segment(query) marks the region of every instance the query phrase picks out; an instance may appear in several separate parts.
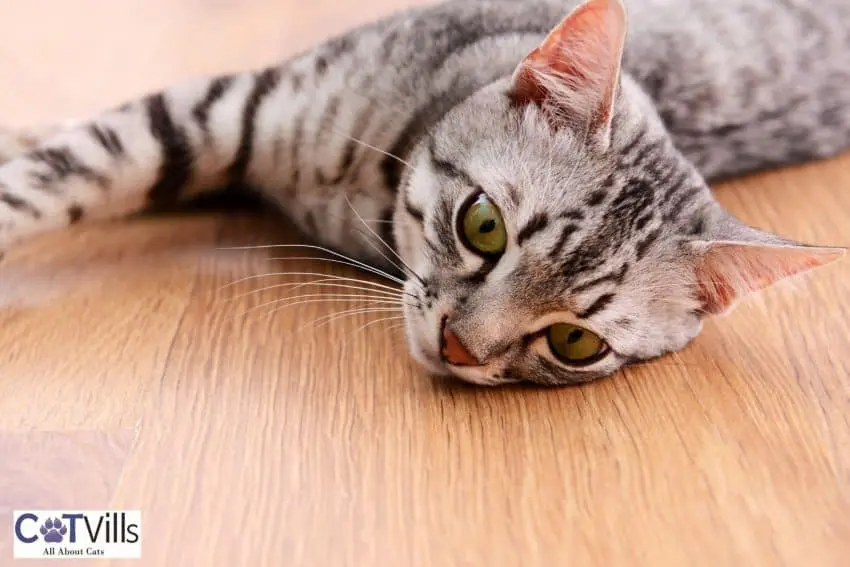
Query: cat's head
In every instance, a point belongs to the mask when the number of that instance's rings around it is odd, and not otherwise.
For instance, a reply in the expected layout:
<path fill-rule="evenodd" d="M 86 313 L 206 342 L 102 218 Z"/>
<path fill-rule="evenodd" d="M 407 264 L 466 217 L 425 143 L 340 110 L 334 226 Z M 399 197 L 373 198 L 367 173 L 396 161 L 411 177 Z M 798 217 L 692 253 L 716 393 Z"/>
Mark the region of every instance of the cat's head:
<path fill-rule="evenodd" d="M 575 10 L 520 64 L 511 79 L 490 85 L 451 111 L 416 150 L 400 194 L 394 222 L 399 252 L 418 277 L 410 277 L 405 290 L 417 298 L 406 309 L 407 334 L 413 356 L 430 370 L 485 385 L 525 380 L 549 385 L 582 382 L 612 373 L 623 365 L 680 349 L 698 334 L 704 316 L 727 311 L 741 297 L 783 278 L 838 259 L 843 250 L 800 246 L 744 225 L 718 207 L 700 174 L 675 150 L 649 99 L 619 70 L 627 24 L 620 0 L 590 0 Z"/>

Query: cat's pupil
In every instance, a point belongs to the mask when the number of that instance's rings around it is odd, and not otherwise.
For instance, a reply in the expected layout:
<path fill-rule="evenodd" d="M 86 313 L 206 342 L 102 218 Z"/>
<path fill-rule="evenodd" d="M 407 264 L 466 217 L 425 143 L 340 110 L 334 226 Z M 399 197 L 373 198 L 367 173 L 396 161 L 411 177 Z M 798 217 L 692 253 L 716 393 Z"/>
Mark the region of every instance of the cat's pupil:
<path fill-rule="evenodd" d="M 583 330 L 575 329 L 568 335 L 567 339 L 567 343 L 571 345 L 576 343 L 581 339 L 583 335 Z"/>
<path fill-rule="evenodd" d="M 479 229 L 479 233 L 485 234 L 493 231 L 496 227 L 496 221 L 493 219 L 488 219 L 480 224 Z"/>

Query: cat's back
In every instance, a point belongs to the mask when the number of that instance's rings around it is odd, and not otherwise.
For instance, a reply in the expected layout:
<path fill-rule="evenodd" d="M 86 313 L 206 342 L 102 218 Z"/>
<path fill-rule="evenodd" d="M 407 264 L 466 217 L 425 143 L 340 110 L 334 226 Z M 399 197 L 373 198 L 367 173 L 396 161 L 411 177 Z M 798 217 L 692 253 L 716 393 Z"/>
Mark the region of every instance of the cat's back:
<path fill-rule="evenodd" d="M 678 145 L 709 177 L 725 176 L 776 165 L 835 154 L 850 142 L 850 3 L 845 0 L 625 0 L 631 17 L 624 67 L 652 97 Z"/>

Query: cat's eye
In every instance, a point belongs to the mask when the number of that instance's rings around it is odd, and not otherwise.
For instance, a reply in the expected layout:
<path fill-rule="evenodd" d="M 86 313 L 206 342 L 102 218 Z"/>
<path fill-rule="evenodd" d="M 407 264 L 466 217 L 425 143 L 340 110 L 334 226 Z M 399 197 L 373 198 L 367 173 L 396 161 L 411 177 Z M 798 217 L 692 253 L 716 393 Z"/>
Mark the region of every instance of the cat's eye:
<path fill-rule="evenodd" d="M 502 254 L 505 250 L 507 242 L 507 234 L 503 218 L 499 209 L 484 193 L 480 193 L 468 201 L 460 211 L 458 229 L 464 244 L 476 253 L 487 256 L 497 256 Z"/>
<path fill-rule="evenodd" d="M 567 323 L 558 323 L 548 328 L 547 337 L 551 351 L 562 362 L 572 365 L 586 365 L 597 361 L 607 353 L 608 346 L 599 336 L 592 332 L 579 326 Z"/>

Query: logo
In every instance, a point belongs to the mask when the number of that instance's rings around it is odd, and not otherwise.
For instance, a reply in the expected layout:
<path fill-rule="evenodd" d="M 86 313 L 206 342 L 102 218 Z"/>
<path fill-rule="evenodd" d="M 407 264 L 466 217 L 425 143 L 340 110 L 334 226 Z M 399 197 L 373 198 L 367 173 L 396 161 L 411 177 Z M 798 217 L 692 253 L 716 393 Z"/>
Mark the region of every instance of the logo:
<path fill-rule="evenodd" d="M 13 512 L 13 557 L 25 559 L 117 559 L 132 559 L 141 557 L 141 511 L 78 511 L 30 510 Z"/>

